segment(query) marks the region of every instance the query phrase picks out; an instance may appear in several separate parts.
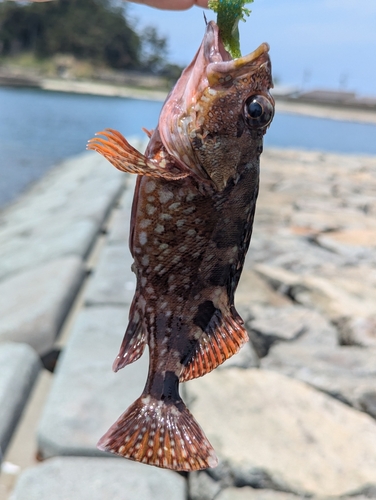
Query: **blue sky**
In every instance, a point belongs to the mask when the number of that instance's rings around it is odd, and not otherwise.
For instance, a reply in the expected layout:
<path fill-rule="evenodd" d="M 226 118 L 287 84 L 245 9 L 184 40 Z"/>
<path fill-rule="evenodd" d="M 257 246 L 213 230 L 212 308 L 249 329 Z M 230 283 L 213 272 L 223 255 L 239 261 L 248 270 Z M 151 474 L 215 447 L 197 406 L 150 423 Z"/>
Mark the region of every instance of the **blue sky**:
<path fill-rule="evenodd" d="M 241 35 L 241 47 L 243 54 L 252 51 L 262 42 L 266 41 L 270 44 L 274 75 L 285 85 L 294 85 L 306 88 L 324 88 L 352 90 L 362 95 L 376 95 L 376 0 L 256 0 L 250 6 L 252 12 L 246 23 L 240 23 Z M 136 26 L 155 25 L 161 33 L 169 38 L 169 60 L 184 65 L 189 64 L 201 41 L 204 30 L 203 10 L 195 7 L 187 11 L 162 11 L 141 5 L 129 3 L 128 14 L 135 20 Z M 215 19 L 215 13 L 205 10 L 208 19 Z"/>

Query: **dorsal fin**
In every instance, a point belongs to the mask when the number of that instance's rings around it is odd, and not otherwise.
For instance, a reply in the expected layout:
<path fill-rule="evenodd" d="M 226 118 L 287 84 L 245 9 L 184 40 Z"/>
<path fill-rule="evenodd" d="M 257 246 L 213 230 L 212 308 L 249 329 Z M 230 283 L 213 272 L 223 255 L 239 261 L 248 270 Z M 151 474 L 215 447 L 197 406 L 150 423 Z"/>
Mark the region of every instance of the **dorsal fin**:
<path fill-rule="evenodd" d="M 87 149 L 96 151 L 102 155 L 117 169 L 124 172 L 154 177 L 161 177 L 170 180 L 175 180 L 187 177 L 190 173 L 188 169 L 183 167 L 179 164 L 163 149 L 159 149 L 152 159 L 148 157 L 138 151 L 132 146 L 128 142 L 118 131 L 111 129 L 106 129 L 96 134 L 96 136 L 100 135 L 104 137 L 96 137 L 92 139 L 88 141 Z"/>

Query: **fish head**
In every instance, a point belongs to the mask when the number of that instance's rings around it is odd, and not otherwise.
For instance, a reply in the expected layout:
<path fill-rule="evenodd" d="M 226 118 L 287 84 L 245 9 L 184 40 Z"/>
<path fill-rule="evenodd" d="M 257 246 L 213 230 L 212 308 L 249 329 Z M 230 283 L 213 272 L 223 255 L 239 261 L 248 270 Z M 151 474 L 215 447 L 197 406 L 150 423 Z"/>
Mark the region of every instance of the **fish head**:
<path fill-rule="evenodd" d="M 232 59 L 229 53 L 224 48 L 217 25 L 212 20 L 207 25 L 202 43 L 193 61 L 184 71 L 168 97 L 162 109 L 159 121 L 159 131 L 164 146 L 177 162 L 188 168 L 202 179 L 211 180 L 218 190 L 223 190 L 230 179 L 239 175 L 239 169 L 246 168 L 259 157 L 262 150 L 263 137 L 274 116 L 274 100 L 269 91 L 273 86 L 268 44 L 263 43 L 253 52 L 240 58 Z"/>

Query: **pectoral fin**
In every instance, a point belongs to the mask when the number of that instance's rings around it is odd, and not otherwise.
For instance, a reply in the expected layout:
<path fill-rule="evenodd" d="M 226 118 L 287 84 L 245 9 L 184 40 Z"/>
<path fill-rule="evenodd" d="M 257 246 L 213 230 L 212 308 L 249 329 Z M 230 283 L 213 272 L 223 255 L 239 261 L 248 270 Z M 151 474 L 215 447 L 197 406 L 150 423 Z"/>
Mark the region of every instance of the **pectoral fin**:
<path fill-rule="evenodd" d="M 172 180 L 180 179 L 188 176 L 189 172 L 184 170 L 173 161 L 173 159 L 167 152 L 161 151 L 153 158 L 148 158 L 133 147 L 129 143 L 119 132 L 112 129 L 106 129 L 96 134 L 104 137 L 96 137 L 88 141 L 87 149 L 96 151 L 106 158 L 117 169 L 124 172 L 155 177 L 161 177 Z"/>

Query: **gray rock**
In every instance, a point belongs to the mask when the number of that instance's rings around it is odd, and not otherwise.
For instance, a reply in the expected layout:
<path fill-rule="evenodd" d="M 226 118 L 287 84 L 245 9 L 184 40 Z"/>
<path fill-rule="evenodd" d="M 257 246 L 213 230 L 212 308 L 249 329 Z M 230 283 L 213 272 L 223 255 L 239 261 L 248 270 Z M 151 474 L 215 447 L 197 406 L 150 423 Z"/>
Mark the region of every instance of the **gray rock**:
<path fill-rule="evenodd" d="M 310 311 L 304 308 L 297 306 L 291 306 L 278 308 L 272 307 L 256 307 L 252 308 L 252 317 L 248 322 L 247 326 L 261 335 L 283 341 L 290 341 L 294 340 L 304 332 L 307 328 L 307 324 L 310 320 L 308 318 Z"/>
<path fill-rule="evenodd" d="M 254 236 L 252 237 L 251 250 L 252 260 L 258 264 L 266 264 L 276 267 L 284 268 L 300 274 L 307 273 L 315 273 L 322 267 L 323 263 L 330 264 L 337 267 L 356 263 L 356 260 L 332 252 L 315 244 L 308 235 L 294 234 L 293 229 L 281 228 L 273 228 L 268 230 L 258 231 L 256 226 L 254 230 Z"/>
<path fill-rule="evenodd" d="M 307 496 L 296 495 L 284 492 L 269 490 L 256 489 L 249 487 L 242 488 L 229 488 L 222 491 L 220 495 L 217 496 L 215 500 L 300 500 L 307 499 Z M 337 500 L 366 500 L 367 496 L 353 496 L 349 497 L 345 497 L 337 498 Z M 314 497 L 314 500 L 335 500 L 335 497 Z"/>
<path fill-rule="evenodd" d="M 275 289 L 292 297 L 296 302 L 309 308 L 314 308 L 319 310 L 324 313 L 327 317 L 334 321 L 340 318 L 350 316 L 369 316 L 374 313 L 376 300 L 376 290 L 372 283 L 362 282 L 339 277 L 334 278 L 308 274 L 303 275 L 270 265 L 257 265 L 255 269 L 257 273 L 269 282 Z"/>
<path fill-rule="evenodd" d="M 186 486 L 184 478 L 176 473 L 121 459 L 71 457 L 67 458 L 58 457 L 49 460 L 24 472 L 18 481 L 11 499 L 16 500 L 162 500 L 170 499 L 185 500 L 186 496 Z"/>
<path fill-rule="evenodd" d="M 110 244 L 115 243 L 128 243 L 131 218 L 131 211 L 135 185 L 137 176 L 133 175 L 127 176 L 126 188 L 120 200 L 118 209 L 114 210 L 113 218 L 109 230 L 108 240 Z"/>
<path fill-rule="evenodd" d="M 0 463 L 18 422 L 40 369 L 41 365 L 39 358 L 33 349 L 27 345 L 14 343 L 5 343 L 0 345 Z"/>
<path fill-rule="evenodd" d="M 202 426 L 222 462 L 229 464 L 235 485 L 260 487 L 263 481 L 265 488 L 304 494 L 341 496 L 370 484 L 376 484 L 376 422 L 370 417 L 347 406 L 301 382 L 270 371 L 262 370 L 233 370 L 215 371 L 202 378 L 186 383 L 190 403 L 190 409 Z"/>
<path fill-rule="evenodd" d="M 23 342 L 29 344 L 42 356 L 52 348 L 62 323 L 84 277 L 85 271 L 80 257 L 72 256 L 53 260 L 0 282 L 0 295 L 2 299 L 0 303 L 0 342 L 6 341 Z"/>
<path fill-rule="evenodd" d="M 364 260 L 367 261 L 374 262 L 376 234 L 376 228 L 370 229 L 360 228 L 362 229 L 349 229 L 338 232 L 332 232 L 328 234 L 320 235 L 316 237 L 316 241 L 320 246 L 338 254 L 360 261 Z"/>
<path fill-rule="evenodd" d="M 372 314 L 365 317 L 360 316 L 350 317 L 352 316 L 347 316 L 340 318 L 335 322 L 338 329 L 339 339 L 339 343 L 343 345 L 356 345 L 366 347 L 376 347 L 376 314 Z"/>
<path fill-rule="evenodd" d="M 221 490 L 221 486 L 220 482 L 213 479 L 205 472 L 191 472 L 188 477 L 189 500 L 213 500 L 217 498 L 218 494 Z"/>
<path fill-rule="evenodd" d="M 372 416 L 372 417 L 376 419 L 376 390 L 373 385 L 371 390 L 368 391 L 366 390 L 358 397 L 357 402 L 360 408 L 361 409 Z"/>
<path fill-rule="evenodd" d="M 136 282 L 135 274 L 132 272 L 131 267 L 133 260 L 127 244 L 124 243 L 105 246 L 97 264 L 93 274 L 90 278 L 87 289 L 84 296 L 85 303 L 88 305 L 130 305 L 133 298 Z"/>
<path fill-rule="evenodd" d="M 256 489 L 249 487 L 245 487 L 243 488 L 228 488 L 222 491 L 216 498 L 216 500 L 299 500 L 305 497 L 293 495 L 289 493 L 281 492 L 270 490 L 264 490 Z"/>
<path fill-rule="evenodd" d="M 293 305 L 276 308 L 270 307 L 261 307 L 255 306 L 252 310 L 253 318 L 249 319 L 246 324 L 249 335 L 257 353 L 260 358 L 267 356 L 271 347 L 275 344 L 281 342 L 292 342 L 307 345 L 314 345 L 318 343 L 325 345 L 329 347 L 333 347 L 337 345 L 337 333 L 335 328 L 321 315 L 315 311 L 301 306 Z"/>
<path fill-rule="evenodd" d="M 287 294 L 292 287 L 296 286 L 300 283 L 301 279 L 300 275 L 297 274 L 280 267 L 273 266 L 266 264 L 257 264 L 254 269 L 256 273 L 269 283 L 272 288 L 283 294 Z"/>
<path fill-rule="evenodd" d="M 260 365 L 260 360 L 254 347 L 251 342 L 247 342 L 240 350 L 238 353 L 227 360 L 221 365 L 217 369 L 240 368 L 244 369 L 253 368 L 258 368 Z"/>
<path fill-rule="evenodd" d="M 273 289 L 267 281 L 263 279 L 253 270 L 245 268 L 242 273 L 236 293 L 235 300 L 236 308 L 241 315 L 244 321 L 247 321 L 252 314 L 252 308 L 255 304 L 259 304 L 280 307 L 288 305 L 291 305 L 291 300 L 284 295 Z M 246 266 L 253 266 L 251 254 L 250 257 L 246 262 Z"/>
<path fill-rule="evenodd" d="M 277 307 L 257 306 L 252 307 L 252 317 L 249 318 L 246 324 L 250 339 L 259 357 L 266 356 L 270 348 L 275 342 L 282 341 L 291 341 L 296 339 L 304 333 L 307 329 L 307 322 L 305 318 L 307 315 L 307 310 L 296 306 Z"/>
<path fill-rule="evenodd" d="M 41 457 L 46 458 L 58 455 L 72 455 L 103 456 L 103 453 L 96 449 L 96 444 L 99 439 L 135 399 L 140 396 L 145 384 L 147 373 L 147 356 L 114 374 L 111 367 L 118 352 L 127 323 L 128 312 L 126 308 L 104 307 L 91 307 L 81 311 L 73 329 L 67 345 L 59 359 L 51 391 L 47 400 L 38 429 L 38 446 Z"/>
<path fill-rule="evenodd" d="M 0 279 L 20 271 L 59 257 L 73 254 L 82 257 L 87 254 L 106 216 L 123 188 L 125 176 L 113 168 L 97 154 L 89 152 L 65 161 L 58 167 L 52 170 L 28 192 L 1 214 L 0 221 Z"/>
<path fill-rule="evenodd" d="M 270 370 L 274 370 L 285 375 L 296 378 L 309 384 L 344 402 L 373 415 L 376 393 L 376 349 L 364 349 L 357 347 L 332 347 L 317 345 L 280 344 L 272 347 L 267 357 L 262 360 L 262 367 Z"/>
<path fill-rule="evenodd" d="M 291 287 L 290 293 L 297 302 L 308 307 L 314 307 L 320 310 L 331 319 L 335 321 L 344 316 L 367 316 L 374 313 L 376 300 L 376 290 L 364 283 L 359 283 L 347 282 L 343 279 L 329 279 L 319 276 L 308 275 L 304 277 L 299 285 Z"/>

